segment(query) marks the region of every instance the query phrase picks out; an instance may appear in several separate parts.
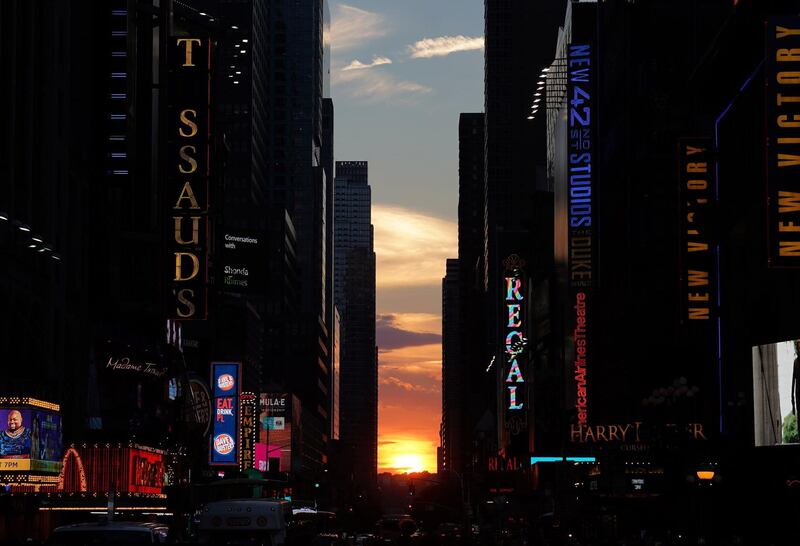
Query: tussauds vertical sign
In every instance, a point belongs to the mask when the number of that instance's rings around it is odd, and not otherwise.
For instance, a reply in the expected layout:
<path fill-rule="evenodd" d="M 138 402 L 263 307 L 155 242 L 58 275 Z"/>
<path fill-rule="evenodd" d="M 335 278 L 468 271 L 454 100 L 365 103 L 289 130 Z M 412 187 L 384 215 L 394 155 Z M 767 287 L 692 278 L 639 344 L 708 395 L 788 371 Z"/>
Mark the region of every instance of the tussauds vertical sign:
<path fill-rule="evenodd" d="M 766 99 L 768 222 L 769 246 L 768 253 L 769 265 L 773 267 L 800 267 L 800 17 L 771 18 L 766 25 Z"/>
<path fill-rule="evenodd" d="M 170 39 L 169 62 L 169 86 L 167 132 L 165 205 L 166 243 L 166 318 L 190 320 L 205 319 L 207 314 L 207 273 L 210 149 L 210 43 L 208 39 L 176 36 Z"/>

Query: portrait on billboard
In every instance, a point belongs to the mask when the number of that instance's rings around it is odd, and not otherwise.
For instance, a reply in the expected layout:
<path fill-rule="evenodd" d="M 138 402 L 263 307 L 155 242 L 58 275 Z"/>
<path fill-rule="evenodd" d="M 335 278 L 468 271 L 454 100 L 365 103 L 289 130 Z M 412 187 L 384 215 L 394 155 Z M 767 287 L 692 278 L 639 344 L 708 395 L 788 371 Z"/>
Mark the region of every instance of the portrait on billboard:
<path fill-rule="evenodd" d="M 769 446 L 793 444 L 800 444 L 797 415 L 800 393 L 797 388 L 800 377 L 800 340 L 792 340 L 752 347 L 754 406 L 754 429 L 756 446 Z"/>
<path fill-rule="evenodd" d="M 30 427 L 32 411 L 27 410 L 12 409 L 0 409 L 0 422 L 5 426 L 1 434 L 0 432 L 0 458 L 30 458 L 31 453 L 32 435 L 32 431 Z"/>

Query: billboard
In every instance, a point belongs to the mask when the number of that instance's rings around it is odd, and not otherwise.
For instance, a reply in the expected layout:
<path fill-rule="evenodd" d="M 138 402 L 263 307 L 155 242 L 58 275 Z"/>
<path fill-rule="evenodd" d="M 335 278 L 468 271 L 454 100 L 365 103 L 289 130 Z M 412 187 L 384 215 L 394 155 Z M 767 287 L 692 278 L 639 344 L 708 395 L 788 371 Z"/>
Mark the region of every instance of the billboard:
<path fill-rule="evenodd" d="M 797 86 L 800 80 L 800 18 L 796 17 L 769 18 L 766 27 L 766 105 L 766 152 L 768 263 L 770 267 L 800 267 L 800 103 L 797 96 Z"/>
<path fill-rule="evenodd" d="M 208 268 L 207 259 L 209 223 L 210 131 L 210 87 L 211 42 L 205 38 L 171 36 L 169 40 L 168 62 L 169 68 L 168 148 L 165 155 L 166 181 L 164 190 L 165 216 L 165 288 L 166 315 L 168 319 L 201 320 L 206 319 Z"/>
<path fill-rule="evenodd" d="M 211 376 L 213 392 L 213 413 L 212 432 L 210 436 L 210 465 L 239 465 L 240 442 L 239 425 L 239 402 L 241 386 L 241 363 L 221 362 L 211 362 Z"/>
<path fill-rule="evenodd" d="M 792 444 L 800 444 L 800 437 L 798 433 L 797 414 L 798 396 L 800 392 L 798 385 L 800 366 L 800 340 L 789 340 L 781 342 L 752 347 L 754 419 L 754 446 L 770 446 Z"/>
<path fill-rule="evenodd" d="M 295 397 L 287 393 L 261 393 L 260 398 L 259 426 L 258 441 L 255 448 L 255 459 L 256 469 L 265 472 L 287 472 L 291 471 L 292 439 L 293 426 L 292 419 L 296 413 L 294 409 Z"/>
<path fill-rule="evenodd" d="M 60 461 L 63 453 L 61 423 L 61 417 L 58 413 L 42 409 L 35 409 L 20 406 L 0 408 L 0 426 L 4 427 L 0 435 L 0 460 L 18 459 L 54 462 Z M 0 463 L 0 469 L 13 470 L 33 470 L 31 464 L 17 464 L 12 467 L 8 463 L 4 464 Z"/>
<path fill-rule="evenodd" d="M 246 293 L 254 292 L 264 280 L 263 275 L 264 269 L 262 265 L 266 255 L 263 244 L 264 237 L 260 233 L 226 229 L 223 235 L 222 285 L 224 290 L 233 292 Z"/>

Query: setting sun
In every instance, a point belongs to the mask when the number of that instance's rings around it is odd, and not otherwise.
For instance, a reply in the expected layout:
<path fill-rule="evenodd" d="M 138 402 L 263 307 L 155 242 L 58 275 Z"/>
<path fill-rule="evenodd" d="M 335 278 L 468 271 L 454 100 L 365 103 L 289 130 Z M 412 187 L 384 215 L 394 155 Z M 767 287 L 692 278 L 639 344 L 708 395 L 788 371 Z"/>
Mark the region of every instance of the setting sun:
<path fill-rule="evenodd" d="M 393 466 L 401 472 L 405 473 L 420 472 L 426 469 L 425 467 L 422 456 L 418 454 L 401 454 L 394 457 Z"/>
<path fill-rule="evenodd" d="M 399 438 L 395 440 L 387 440 L 384 436 L 379 443 L 379 472 L 389 472 L 395 474 L 411 473 L 427 471 L 436 472 L 436 445 L 432 442 L 421 439 L 410 437 Z"/>

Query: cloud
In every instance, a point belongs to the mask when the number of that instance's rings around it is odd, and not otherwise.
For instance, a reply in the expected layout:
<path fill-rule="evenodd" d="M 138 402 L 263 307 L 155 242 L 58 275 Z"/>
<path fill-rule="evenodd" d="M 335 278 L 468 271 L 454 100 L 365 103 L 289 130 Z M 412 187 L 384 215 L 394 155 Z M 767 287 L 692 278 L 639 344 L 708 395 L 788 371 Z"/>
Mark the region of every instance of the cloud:
<path fill-rule="evenodd" d="M 380 373 L 386 373 L 404 377 L 407 381 L 412 377 L 417 376 L 414 382 L 426 378 L 430 381 L 437 382 L 441 381 L 441 343 L 425 345 L 410 346 L 394 349 L 380 351 L 379 358 Z"/>
<path fill-rule="evenodd" d="M 484 49 L 484 39 L 482 36 L 478 37 L 470 37 L 460 35 L 456 36 L 444 36 L 433 38 L 427 38 L 416 42 L 408 47 L 411 58 L 429 58 L 449 55 L 456 52 L 479 50 Z"/>
<path fill-rule="evenodd" d="M 372 218 L 375 230 L 375 250 L 377 258 L 377 288 L 406 286 L 440 285 L 445 272 L 446 258 L 457 256 L 457 224 L 451 221 L 397 206 L 374 204 L 372 210 Z"/>
<path fill-rule="evenodd" d="M 370 64 L 365 64 L 356 59 L 346 66 L 341 71 L 360 70 L 372 68 L 378 66 L 392 64 L 392 60 L 386 57 L 382 57 L 374 56 Z"/>
<path fill-rule="evenodd" d="M 380 378 L 380 384 L 386 386 L 391 386 L 399 388 L 399 389 L 408 393 L 418 393 L 439 394 L 441 389 L 434 387 L 427 387 L 422 385 L 409 382 L 397 377 L 391 376 L 385 376 Z"/>
<path fill-rule="evenodd" d="M 403 328 L 398 322 L 398 315 L 389 314 L 387 315 L 378 315 L 376 322 L 376 336 L 378 346 L 382 349 L 395 349 L 403 347 L 432 344 L 441 342 L 441 334 L 434 332 L 425 332 L 415 331 Z"/>
<path fill-rule="evenodd" d="M 380 63 L 373 65 L 365 65 L 355 68 L 351 64 L 346 67 L 333 71 L 332 84 L 339 89 L 341 89 L 351 97 L 373 103 L 390 100 L 394 103 L 403 102 L 411 102 L 420 95 L 430 93 L 432 89 L 416 82 L 396 80 L 392 75 L 378 70 L 367 70 L 363 69 L 380 66 L 388 63 Z"/>
<path fill-rule="evenodd" d="M 343 51 L 353 49 L 370 40 L 385 36 L 389 30 L 383 15 L 344 4 L 338 4 L 332 18 L 331 27 L 331 46 L 334 51 Z"/>

